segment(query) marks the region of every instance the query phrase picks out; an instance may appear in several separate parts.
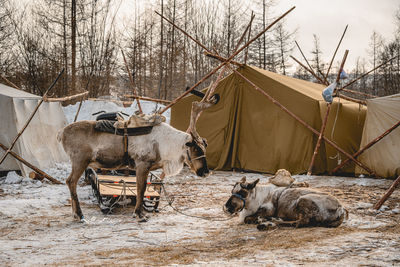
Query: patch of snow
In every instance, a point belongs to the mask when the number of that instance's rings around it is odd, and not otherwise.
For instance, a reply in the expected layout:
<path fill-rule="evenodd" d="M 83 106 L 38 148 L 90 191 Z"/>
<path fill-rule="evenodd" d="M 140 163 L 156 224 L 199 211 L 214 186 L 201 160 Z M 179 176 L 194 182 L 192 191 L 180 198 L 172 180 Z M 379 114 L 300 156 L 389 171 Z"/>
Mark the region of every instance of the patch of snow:
<path fill-rule="evenodd" d="M 6 184 L 18 184 L 22 182 L 23 181 L 23 177 L 20 176 L 14 171 L 10 172 L 9 171 L 4 182 Z"/>

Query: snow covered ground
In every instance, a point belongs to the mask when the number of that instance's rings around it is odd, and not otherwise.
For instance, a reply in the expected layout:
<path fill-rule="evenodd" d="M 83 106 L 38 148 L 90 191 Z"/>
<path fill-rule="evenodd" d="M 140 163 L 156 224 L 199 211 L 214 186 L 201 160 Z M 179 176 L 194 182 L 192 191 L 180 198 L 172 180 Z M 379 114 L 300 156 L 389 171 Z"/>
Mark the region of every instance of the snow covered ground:
<path fill-rule="evenodd" d="M 266 183 L 268 175 L 252 173 L 225 172 L 215 171 L 208 178 L 200 179 L 185 168 L 180 175 L 166 179 L 158 213 L 149 214 L 150 220 L 146 223 L 139 223 L 132 217 L 133 206 L 122 207 L 109 215 L 103 215 L 98 207 L 90 186 L 78 186 L 78 194 L 87 223 L 75 222 L 72 217 L 69 192 L 66 185 L 53 185 L 45 181 L 37 181 L 22 177 L 13 172 L 8 173 L 6 177 L 0 177 L 0 266 L 73 265 L 124 265 L 147 266 L 151 265 L 224 266 L 258 266 L 273 265 L 296 266 L 300 265 L 315 266 L 327 265 L 338 266 L 372 265 L 377 266 L 400 265 L 400 190 L 396 190 L 380 211 L 375 211 L 372 207 L 384 193 L 393 181 L 363 178 L 294 175 L 297 181 L 307 181 L 311 186 L 332 194 L 341 200 L 350 212 L 349 219 L 337 228 L 297 228 L 284 227 L 260 233 L 253 225 L 239 225 L 236 217 L 226 217 L 221 208 L 229 197 L 233 184 L 245 176 L 250 180 L 259 178 Z M 78 120 L 95 119 L 91 114 L 98 111 L 122 111 L 132 115 L 137 109 L 136 105 L 125 108 L 110 102 L 84 101 Z M 54 167 L 45 171 L 64 183 L 72 168 L 69 163 L 57 163 Z M 73 121 L 78 105 L 63 107 L 68 123 Z M 140 101 L 145 113 L 150 113 L 162 106 L 146 101 Z M 168 204 L 167 196 L 173 196 L 172 206 Z M 164 114 L 169 119 L 169 111 Z"/>
<path fill-rule="evenodd" d="M 0 266 L 66 265 L 125 265 L 147 266 L 151 265 L 230 266 L 255 266 L 276 265 L 293 266 L 304 265 L 313 266 L 398 265 L 400 261 L 400 219 L 399 210 L 400 191 L 396 191 L 379 212 L 370 208 L 383 194 L 392 181 L 363 178 L 329 177 L 323 176 L 294 176 L 299 181 L 307 181 L 311 186 L 332 194 L 339 198 L 350 211 L 349 219 L 338 228 L 296 228 L 284 227 L 260 233 L 253 225 L 239 225 L 236 217 L 226 217 L 222 210 L 222 206 L 229 197 L 233 184 L 245 175 L 249 181 L 259 177 L 263 183 L 269 179 L 267 175 L 251 173 L 223 172 L 213 172 L 209 177 L 200 179 L 185 168 L 182 173 L 165 181 L 166 194 L 174 197 L 173 208 L 167 204 L 165 191 L 163 192 L 160 207 L 160 212 L 149 214 L 150 220 L 146 223 L 138 223 L 132 216 L 134 207 L 130 206 L 116 210 L 112 215 L 105 215 L 101 213 L 92 194 L 90 186 L 78 186 L 78 193 L 87 224 L 76 222 L 72 218 L 67 185 L 53 185 L 46 182 L 36 182 L 12 173 L 0 180 Z M 55 176 L 61 180 L 66 178 Z"/>

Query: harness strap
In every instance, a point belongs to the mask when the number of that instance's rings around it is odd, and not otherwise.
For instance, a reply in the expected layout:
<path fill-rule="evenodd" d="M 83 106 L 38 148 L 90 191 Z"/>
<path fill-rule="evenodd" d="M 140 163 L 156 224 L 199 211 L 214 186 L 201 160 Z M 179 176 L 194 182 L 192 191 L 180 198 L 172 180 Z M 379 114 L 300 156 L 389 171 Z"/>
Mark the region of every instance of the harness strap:
<path fill-rule="evenodd" d="M 128 146 L 128 133 L 127 122 L 124 122 L 124 131 L 123 138 L 124 152 L 123 161 L 124 165 L 129 165 L 129 161 Z"/>
<path fill-rule="evenodd" d="M 232 196 L 234 196 L 238 198 L 243 201 L 243 207 L 240 211 L 239 209 L 239 212 L 243 210 L 246 204 L 246 202 L 245 197 L 244 199 L 241 195 L 234 193 L 236 194 L 232 194 Z"/>

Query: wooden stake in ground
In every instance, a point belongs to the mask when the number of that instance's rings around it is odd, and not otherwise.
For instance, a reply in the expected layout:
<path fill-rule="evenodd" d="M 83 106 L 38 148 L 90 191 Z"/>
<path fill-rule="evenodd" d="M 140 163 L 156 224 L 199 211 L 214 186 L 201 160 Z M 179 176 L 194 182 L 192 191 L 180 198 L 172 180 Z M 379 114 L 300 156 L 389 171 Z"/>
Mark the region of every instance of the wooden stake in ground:
<path fill-rule="evenodd" d="M 400 121 L 399 121 L 390 128 L 384 132 L 384 133 L 377 137 L 369 143 L 362 148 L 358 149 L 360 150 L 358 151 L 352 155 L 355 159 L 356 158 L 363 153 L 363 152 L 371 147 L 382 139 L 394 130 L 399 126 L 400 126 Z M 331 174 L 335 173 L 348 163 L 350 160 L 351 159 L 347 159 L 344 161 L 333 170 L 332 169 Z"/>
<path fill-rule="evenodd" d="M 314 164 L 315 158 L 318 153 L 322 139 L 326 126 L 330 111 L 332 103 L 328 103 L 326 113 L 323 122 L 318 139 L 312 157 L 308 170 L 307 175 L 311 175 Z M 343 69 L 349 50 L 346 50 L 343 58 L 342 61 L 341 65 L 339 69 L 339 72 L 336 79 L 336 83 L 338 83 L 340 79 L 340 75 Z"/>
<path fill-rule="evenodd" d="M 11 145 L 6 151 L 4 155 L 2 157 L 0 161 L 0 164 L 2 164 L 5 159 L 12 149 L 19 138 L 23 133 L 33 118 L 40 106 L 42 104 L 48 93 L 55 85 L 59 78 L 60 78 L 64 71 L 64 69 L 62 69 L 55 80 L 51 85 L 46 91 L 34 110 L 27 121 L 26 122 L 24 126 L 14 139 Z"/>
<path fill-rule="evenodd" d="M 374 208 L 378 210 L 378 209 L 382 208 L 381 207 L 384 203 L 394 191 L 396 188 L 400 183 L 400 176 L 397 177 L 397 178 L 392 184 L 388 190 L 382 198 L 375 204 Z"/>
<path fill-rule="evenodd" d="M 62 183 L 54 178 L 47 174 L 43 171 L 36 167 L 32 164 L 28 162 L 21 157 L 19 155 L 12 151 L 10 151 L 9 154 L 10 154 L 16 159 L 22 163 L 36 172 L 43 176 L 50 181 L 55 184 L 62 184 Z M 1 143 L 0 142 L 0 146 L 3 150 L 7 151 L 10 149 L 6 147 L 6 146 Z"/>

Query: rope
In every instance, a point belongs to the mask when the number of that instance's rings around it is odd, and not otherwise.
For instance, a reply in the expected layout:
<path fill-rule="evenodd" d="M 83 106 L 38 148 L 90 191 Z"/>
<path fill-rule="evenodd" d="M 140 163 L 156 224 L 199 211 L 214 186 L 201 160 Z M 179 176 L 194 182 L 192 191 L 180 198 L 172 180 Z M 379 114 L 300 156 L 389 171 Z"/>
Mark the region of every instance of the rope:
<path fill-rule="evenodd" d="M 228 221 L 233 219 L 235 217 L 221 218 L 219 219 L 215 217 L 199 216 L 188 214 L 183 212 L 177 208 L 172 205 L 174 198 L 169 196 L 169 195 L 166 190 L 164 185 L 162 182 L 162 188 L 169 206 L 175 211 L 178 213 L 188 217 L 198 218 L 200 219 L 212 221 Z"/>

